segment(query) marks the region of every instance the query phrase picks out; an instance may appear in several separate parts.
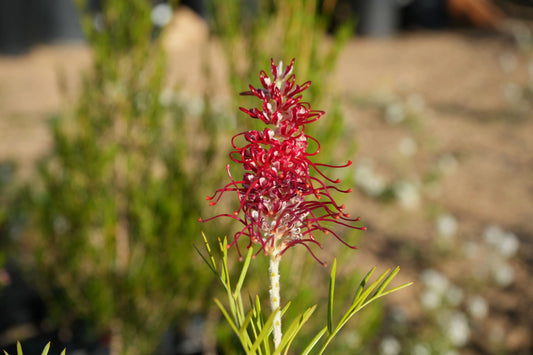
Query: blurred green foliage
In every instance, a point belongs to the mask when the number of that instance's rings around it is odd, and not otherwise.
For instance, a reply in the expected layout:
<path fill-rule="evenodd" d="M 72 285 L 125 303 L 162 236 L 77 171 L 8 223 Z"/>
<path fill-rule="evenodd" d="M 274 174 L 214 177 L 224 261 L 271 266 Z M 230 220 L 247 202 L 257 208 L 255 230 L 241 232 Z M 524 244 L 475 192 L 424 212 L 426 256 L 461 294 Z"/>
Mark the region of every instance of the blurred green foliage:
<path fill-rule="evenodd" d="M 179 319 L 182 325 L 187 316 L 200 310 L 209 282 L 206 269 L 198 267 L 198 257 L 193 251 L 192 244 L 200 234 L 198 219 L 204 198 L 200 196 L 201 185 L 210 178 L 203 169 L 210 164 L 212 153 L 200 149 L 191 166 L 191 152 L 187 150 L 188 120 L 182 111 L 163 105 L 161 98 L 165 75 L 165 56 L 159 42 L 152 38 L 153 29 L 150 19 L 150 2 L 143 0 L 104 1 L 99 15 L 84 17 L 84 26 L 93 56 L 93 65 L 84 77 L 80 95 L 72 110 L 54 119 L 52 123 L 54 149 L 40 163 L 38 184 L 31 190 L 34 203 L 32 243 L 40 286 L 63 318 L 80 317 L 89 321 L 100 331 L 111 333 L 111 354 L 149 354 L 154 348 L 167 326 Z"/>
<path fill-rule="evenodd" d="M 309 80 L 313 82 L 308 99 L 312 102 L 327 98 L 328 81 L 335 68 L 340 51 L 353 32 L 353 23 L 346 23 L 338 27 L 331 36 L 327 36 L 337 0 L 318 1 L 314 0 L 261 0 L 245 2 L 238 0 L 215 0 L 211 2 L 211 21 L 213 33 L 221 42 L 226 57 L 229 77 L 234 93 L 247 90 L 251 78 L 257 77 L 258 72 L 269 68 L 271 57 L 276 62 L 282 60 L 287 64 L 292 58 L 296 58 L 295 73 L 297 78 L 305 81 Z"/>
<path fill-rule="evenodd" d="M 317 138 L 326 148 L 329 154 L 333 151 L 333 147 L 339 147 L 340 133 L 345 132 L 343 113 L 331 84 L 331 79 L 341 51 L 353 33 L 354 23 L 349 21 L 339 24 L 332 33 L 328 35 L 328 31 L 331 27 L 337 0 L 257 0 L 253 1 L 231 0 L 214 0 L 210 2 L 210 20 L 213 34 L 220 42 L 225 55 L 227 71 L 232 91 L 236 93 L 247 91 L 250 84 L 258 86 L 259 71 L 263 70 L 269 74 L 270 58 L 277 64 L 282 60 L 286 66 L 295 57 L 294 73 L 299 84 L 309 80 L 313 83 L 305 93 L 305 101 L 312 103 L 313 109 L 329 111 L 323 118 L 309 127 L 307 133 Z M 256 103 L 254 98 L 241 98 L 235 106 L 253 107 Z M 251 119 L 242 123 L 243 127 L 253 127 Z M 349 136 L 349 141 L 353 141 L 353 136 Z"/>

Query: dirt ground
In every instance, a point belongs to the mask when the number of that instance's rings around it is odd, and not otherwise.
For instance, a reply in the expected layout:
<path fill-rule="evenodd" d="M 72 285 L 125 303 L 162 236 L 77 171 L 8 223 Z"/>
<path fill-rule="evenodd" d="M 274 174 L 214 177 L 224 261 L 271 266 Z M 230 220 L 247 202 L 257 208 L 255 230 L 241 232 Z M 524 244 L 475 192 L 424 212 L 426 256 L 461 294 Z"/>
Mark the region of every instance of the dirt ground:
<path fill-rule="evenodd" d="M 530 281 L 533 270 L 533 118 L 531 112 L 533 101 L 525 89 L 533 83 L 533 54 L 518 45 L 513 37 L 514 32 L 491 34 L 475 31 L 431 32 L 414 32 L 379 40 L 354 38 L 342 53 L 334 81 L 346 107 L 347 132 L 358 144 L 357 154 L 352 158 L 356 165 L 370 162 L 374 172 L 392 186 L 399 181 L 413 181 L 419 195 L 402 205 L 401 199 L 386 203 L 367 193 L 357 192 L 352 205 L 368 227 L 367 237 L 362 239 L 357 264 L 402 265 L 401 280 L 418 280 L 421 269 L 435 268 L 446 274 L 454 284 L 464 285 L 467 294 L 474 292 L 488 298 L 489 314 L 480 324 L 466 353 L 484 353 L 483 338 L 493 334 L 491 328 L 482 328 L 486 322 L 500 324 L 503 329 L 502 343 L 509 354 L 526 354 L 532 352 L 533 312 L 533 286 Z M 58 75 L 63 81 L 67 96 L 74 96 L 78 81 L 77 72 L 90 62 L 89 50 L 81 44 L 37 47 L 26 55 L 15 57 L 0 57 L 0 160 L 10 159 L 17 162 L 24 177 L 30 173 L 31 163 L 49 147 L 51 141 L 46 124 L 47 118 L 68 103 L 58 86 Z M 170 80 L 183 80 L 183 87 L 199 87 L 193 74 L 198 67 L 207 36 L 206 29 L 193 18 L 188 22 L 177 22 L 182 30 L 170 37 Z M 498 261 L 487 245 L 487 230 L 491 225 L 514 234 L 519 243 L 519 250 L 505 259 L 514 277 L 508 284 L 481 286 L 475 271 L 493 265 Z M 419 317 L 416 305 L 425 283 L 420 282 L 395 302 L 416 303 L 410 308 L 411 317 Z M 439 237 L 434 223 L 443 215 L 452 216 L 456 226 L 448 239 Z M 477 246 L 482 251 L 474 256 L 467 251 Z M 426 256 L 435 252 L 438 265 Z M 429 183 L 426 176 L 438 176 Z"/>

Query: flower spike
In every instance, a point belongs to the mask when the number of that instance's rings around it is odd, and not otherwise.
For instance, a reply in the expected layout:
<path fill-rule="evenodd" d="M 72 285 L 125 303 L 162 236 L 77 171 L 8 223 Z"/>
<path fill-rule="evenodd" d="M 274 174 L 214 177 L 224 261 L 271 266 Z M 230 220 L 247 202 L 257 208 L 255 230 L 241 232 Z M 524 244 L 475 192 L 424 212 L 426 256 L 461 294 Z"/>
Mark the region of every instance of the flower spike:
<path fill-rule="evenodd" d="M 352 165 L 351 161 L 339 166 L 313 162 L 308 159 L 317 155 L 320 150 L 320 144 L 317 139 L 304 134 L 306 125 L 315 121 L 324 115 L 324 111 L 312 110 L 309 103 L 302 101 L 302 93 L 312 85 L 310 81 L 298 85 L 293 71 L 294 59 L 285 68 L 281 62 L 276 66 L 271 59 L 270 77 L 262 70 L 259 76 L 262 87 L 257 88 L 250 85 L 249 90 L 240 94 L 257 97 L 261 102 L 260 106 L 248 109 L 240 106 L 240 110 L 252 118 L 262 120 L 268 127 L 261 131 L 253 130 L 236 134 L 231 141 L 233 149 L 229 156 L 231 161 L 240 165 L 244 171 L 242 180 L 235 180 L 232 176 L 228 164 L 227 169 L 231 182 L 206 198 L 211 206 L 217 204 L 225 192 L 237 193 L 239 204 L 237 210 L 230 214 L 222 214 L 200 221 L 205 222 L 220 217 L 228 217 L 239 221 L 244 227 L 234 235 L 229 247 L 236 246 L 239 257 L 243 258 L 238 243 L 241 237 L 249 238 L 248 249 L 254 244 L 260 245 L 259 252 L 278 258 L 293 246 L 301 244 L 305 246 L 316 260 L 324 266 L 311 249 L 310 245 L 322 246 L 315 238 L 315 234 L 319 232 L 333 237 L 350 248 L 356 249 L 330 228 L 333 224 L 366 231 L 366 227 L 358 227 L 359 218 L 352 218 L 343 211 L 346 206 L 337 204 L 330 192 L 349 193 L 351 189 L 342 190 L 336 186 L 341 180 L 329 178 L 320 168 L 342 168 Z M 317 176 L 310 175 L 310 167 L 317 172 Z M 308 152 L 309 139 L 314 149 Z"/>

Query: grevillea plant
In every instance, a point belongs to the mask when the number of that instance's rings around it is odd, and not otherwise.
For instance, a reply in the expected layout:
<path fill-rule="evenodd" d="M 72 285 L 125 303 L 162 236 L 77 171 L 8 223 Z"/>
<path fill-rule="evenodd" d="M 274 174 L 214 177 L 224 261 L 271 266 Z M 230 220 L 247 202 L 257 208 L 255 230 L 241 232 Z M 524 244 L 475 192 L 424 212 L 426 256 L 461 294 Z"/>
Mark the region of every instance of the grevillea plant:
<path fill-rule="evenodd" d="M 296 84 L 296 78 L 292 73 L 294 60 L 285 68 L 281 62 L 277 66 L 271 61 L 271 77 L 262 70 L 260 77 L 262 88 L 251 87 L 241 95 L 253 95 L 261 101 L 261 107 L 241 110 L 252 118 L 262 120 L 268 126 L 262 131 L 253 130 L 236 134 L 232 139 L 233 150 L 229 159 L 243 168 L 242 178 L 234 178 L 227 164 L 227 171 L 231 181 L 206 199 L 213 205 L 217 204 L 225 193 L 235 193 L 239 202 L 238 208 L 232 213 L 224 213 L 200 221 L 209 221 L 223 216 L 237 220 L 242 226 L 229 242 L 225 240 L 220 242 L 224 257 L 222 272 L 220 278 L 227 290 L 233 317 L 217 302 L 239 336 L 246 352 L 251 354 L 262 345 L 267 354 L 268 335 L 272 332 L 275 351 L 281 352 L 283 348 L 287 349 L 293 338 L 283 340 L 281 321 L 283 311 L 280 307 L 280 287 L 279 262 L 287 249 L 302 244 L 321 265 L 327 265 L 316 256 L 312 246 L 323 247 L 317 236 L 324 235 L 328 241 L 332 237 L 352 249 L 357 248 L 346 241 L 333 229 L 336 225 L 361 230 L 367 229 L 358 225 L 359 218 L 353 218 L 345 211 L 345 206 L 336 202 L 333 196 L 334 192 L 349 193 L 351 189 L 344 190 L 338 187 L 340 180 L 328 177 L 322 170 L 326 168 L 342 168 L 352 165 L 351 161 L 339 166 L 319 163 L 312 161 L 320 150 L 320 142 L 305 133 L 306 125 L 316 121 L 324 115 L 324 111 L 312 110 L 309 103 L 302 101 L 302 92 L 312 84 L 308 81 L 301 85 Z M 269 257 L 271 319 L 259 326 L 254 322 L 257 329 L 246 330 L 254 314 L 260 313 L 260 304 L 256 301 L 249 318 L 245 317 L 239 295 L 250 258 L 260 253 Z M 231 288 L 225 250 L 235 246 L 240 261 L 244 260 L 240 241 L 242 237 L 246 239 L 247 256 L 236 291 Z M 366 294 L 365 301 L 358 299 L 350 313 L 358 310 L 371 301 L 383 295 L 388 284 L 397 273 L 398 269 L 388 275 L 383 273 L 374 288 L 383 282 L 374 295 Z M 335 267 L 334 263 L 330 285 L 330 307 L 332 313 Z M 335 334 L 331 317 L 325 330 L 315 343 L 328 331 L 328 337 Z M 218 274 L 217 266 L 207 244 L 210 257 L 208 261 L 213 271 Z M 310 316 L 315 308 L 310 308 L 302 317 L 298 323 Z M 245 332 L 247 337 L 255 333 L 255 341 L 243 338 Z"/>

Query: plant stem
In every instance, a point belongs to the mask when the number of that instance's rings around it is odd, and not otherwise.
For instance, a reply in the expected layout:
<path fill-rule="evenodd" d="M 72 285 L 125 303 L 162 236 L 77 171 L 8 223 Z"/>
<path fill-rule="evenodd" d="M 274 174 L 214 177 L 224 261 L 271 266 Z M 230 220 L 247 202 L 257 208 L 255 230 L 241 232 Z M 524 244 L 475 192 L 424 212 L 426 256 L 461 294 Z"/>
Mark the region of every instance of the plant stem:
<path fill-rule="evenodd" d="M 280 288 L 279 263 L 280 257 L 274 253 L 270 258 L 269 274 L 270 278 L 270 298 L 271 308 L 272 312 L 277 312 L 277 313 L 274 319 L 273 325 L 274 345 L 276 350 L 281 342 L 282 335 L 281 324 L 280 296 Z"/>

